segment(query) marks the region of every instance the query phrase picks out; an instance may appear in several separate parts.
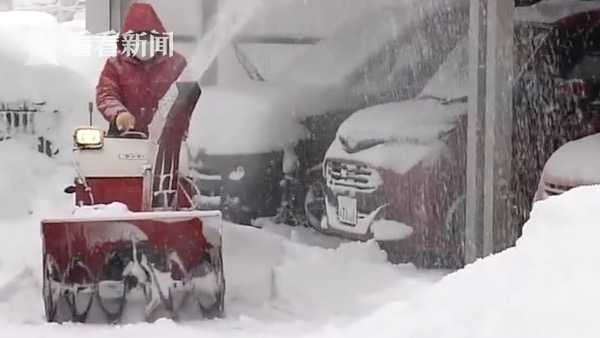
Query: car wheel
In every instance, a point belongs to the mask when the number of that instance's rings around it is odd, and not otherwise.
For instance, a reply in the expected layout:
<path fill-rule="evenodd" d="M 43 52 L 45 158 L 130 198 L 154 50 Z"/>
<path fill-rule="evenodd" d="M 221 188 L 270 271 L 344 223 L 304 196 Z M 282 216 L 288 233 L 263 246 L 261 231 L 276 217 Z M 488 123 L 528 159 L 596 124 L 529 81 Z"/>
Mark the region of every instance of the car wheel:
<path fill-rule="evenodd" d="M 307 191 L 305 195 L 304 202 L 304 212 L 306 220 L 307 225 L 317 230 L 321 230 L 321 223 L 325 215 L 325 191 L 322 180 L 315 180 L 308 186 Z"/>

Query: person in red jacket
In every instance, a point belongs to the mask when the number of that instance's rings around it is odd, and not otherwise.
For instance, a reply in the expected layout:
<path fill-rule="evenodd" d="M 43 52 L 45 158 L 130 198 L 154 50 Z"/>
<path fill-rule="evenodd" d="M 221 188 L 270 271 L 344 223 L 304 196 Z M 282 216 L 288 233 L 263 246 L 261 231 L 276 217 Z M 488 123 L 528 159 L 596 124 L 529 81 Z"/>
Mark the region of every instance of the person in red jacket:
<path fill-rule="evenodd" d="M 167 36 L 167 32 L 158 16 L 150 4 L 134 3 L 129 9 L 117 42 L 118 48 L 117 55 L 108 59 L 101 74 L 96 90 L 96 102 L 99 110 L 110 124 L 112 132 L 138 131 L 148 134 L 148 128 L 158 108 L 158 103 L 165 95 L 170 87 L 178 78 L 188 64 L 183 56 L 175 52 L 156 51 L 158 43 L 150 43 L 151 39 Z M 132 41 L 145 42 L 133 47 Z M 146 48 L 151 46 L 155 48 Z"/>

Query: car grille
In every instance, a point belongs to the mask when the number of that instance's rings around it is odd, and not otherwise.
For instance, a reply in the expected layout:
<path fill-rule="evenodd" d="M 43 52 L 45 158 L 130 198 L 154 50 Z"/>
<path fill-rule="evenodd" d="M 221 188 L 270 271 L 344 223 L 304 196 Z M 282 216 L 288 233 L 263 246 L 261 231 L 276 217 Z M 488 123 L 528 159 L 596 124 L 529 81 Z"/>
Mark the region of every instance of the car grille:
<path fill-rule="evenodd" d="M 355 189 L 364 192 L 370 192 L 376 190 L 380 184 L 381 180 L 379 173 L 365 164 L 360 163 L 339 161 L 334 160 L 332 161 L 328 161 L 326 171 L 327 184 L 331 187 L 335 187 Z"/>
<path fill-rule="evenodd" d="M 547 195 L 550 196 L 554 196 L 559 195 L 573 188 L 572 186 L 561 185 L 557 184 L 549 183 L 545 183 L 545 185 L 544 189 Z"/>

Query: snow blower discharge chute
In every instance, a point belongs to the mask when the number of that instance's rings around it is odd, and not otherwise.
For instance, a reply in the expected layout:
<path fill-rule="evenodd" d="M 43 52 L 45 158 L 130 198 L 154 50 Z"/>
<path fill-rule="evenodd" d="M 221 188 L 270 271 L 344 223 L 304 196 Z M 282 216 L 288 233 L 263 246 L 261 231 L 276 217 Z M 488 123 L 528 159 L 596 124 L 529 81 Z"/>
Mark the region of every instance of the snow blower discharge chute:
<path fill-rule="evenodd" d="M 152 321 L 165 316 L 174 320 L 223 317 L 225 287 L 221 246 L 221 215 L 219 211 L 194 211 L 194 195 L 197 191 L 187 172 L 186 152 L 180 151 L 193 112 L 202 91 L 196 82 L 177 83 L 178 95 L 169 112 L 158 143 L 152 141 L 144 133 L 130 132 L 112 136 L 92 127 L 80 128 L 75 131 L 74 163 L 78 173 L 73 186 L 66 189 L 75 195 L 76 204 L 91 206 L 119 202 L 127 205 L 129 211 L 111 213 L 109 208 L 102 212 L 77 213 L 65 219 L 51 219 L 42 221 L 43 252 L 43 295 L 46 319 L 51 322 L 77 322 L 114 323 L 145 320 Z"/>

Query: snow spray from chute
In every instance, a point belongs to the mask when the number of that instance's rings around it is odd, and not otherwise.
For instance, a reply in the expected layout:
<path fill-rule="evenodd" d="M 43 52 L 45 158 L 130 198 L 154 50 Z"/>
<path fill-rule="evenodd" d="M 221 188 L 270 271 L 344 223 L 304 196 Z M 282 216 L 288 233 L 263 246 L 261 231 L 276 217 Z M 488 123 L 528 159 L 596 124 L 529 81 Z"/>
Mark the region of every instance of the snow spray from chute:
<path fill-rule="evenodd" d="M 220 3 L 216 14 L 210 23 L 208 29 L 191 56 L 187 70 L 184 76 L 187 79 L 200 79 L 204 74 L 218 55 L 234 36 L 240 32 L 248 22 L 258 14 L 264 7 L 264 0 L 229 0 Z"/>

